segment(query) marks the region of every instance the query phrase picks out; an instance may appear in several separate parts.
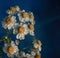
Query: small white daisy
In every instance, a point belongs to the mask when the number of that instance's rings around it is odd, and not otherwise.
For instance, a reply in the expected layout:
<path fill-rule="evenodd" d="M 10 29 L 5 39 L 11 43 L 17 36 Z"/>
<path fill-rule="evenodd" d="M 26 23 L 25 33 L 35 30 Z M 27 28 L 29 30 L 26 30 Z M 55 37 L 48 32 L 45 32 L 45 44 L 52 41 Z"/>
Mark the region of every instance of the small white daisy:
<path fill-rule="evenodd" d="M 19 45 L 20 41 L 19 43 L 19 40 L 15 40 L 15 44 L 18 45 Z"/>
<path fill-rule="evenodd" d="M 10 7 L 7 11 L 7 14 L 11 15 L 17 13 L 15 12 L 20 12 L 20 10 L 19 6 L 14 6 Z"/>
<path fill-rule="evenodd" d="M 34 48 L 38 50 L 36 51 L 41 51 L 41 46 L 42 44 L 40 40 L 34 40 L 33 43 Z"/>
<path fill-rule="evenodd" d="M 15 7 L 16 12 L 17 11 L 20 12 L 20 8 L 17 4 Z"/>
<path fill-rule="evenodd" d="M 27 12 L 24 11 L 26 10 L 22 10 L 20 14 L 19 12 L 18 15 L 20 22 L 24 22 L 24 23 L 29 21 L 29 17 Z"/>
<path fill-rule="evenodd" d="M 14 28 L 14 24 L 16 23 L 16 17 L 15 16 L 9 17 L 10 16 L 6 17 L 4 21 L 2 23 L 3 28 L 5 29 L 9 29 L 9 30 L 13 28 Z"/>
<path fill-rule="evenodd" d="M 30 24 L 28 24 L 28 30 L 30 34 L 30 35 L 34 36 L 34 25 Z"/>
<path fill-rule="evenodd" d="M 27 13 L 29 14 L 29 20 L 33 25 L 34 23 L 34 16 L 32 12 Z"/>
<path fill-rule="evenodd" d="M 27 26 L 26 24 L 20 24 L 18 27 L 17 25 L 15 29 L 14 27 L 13 34 L 17 34 L 16 37 L 16 38 L 21 40 L 25 39 L 25 35 L 29 34 L 28 33 Z"/>
<path fill-rule="evenodd" d="M 3 50 L 7 55 L 8 57 L 12 57 L 19 51 L 18 47 L 14 44 L 14 40 L 13 42 L 12 40 L 10 44 L 4 44 Z"/>
<path fill-rule="evenodd" d="M 16 12 L 16 8 L 14 6 L 10 7 L 7 11 L 7 14 L 10 14 L 11 15 L 15 13 Z"/>

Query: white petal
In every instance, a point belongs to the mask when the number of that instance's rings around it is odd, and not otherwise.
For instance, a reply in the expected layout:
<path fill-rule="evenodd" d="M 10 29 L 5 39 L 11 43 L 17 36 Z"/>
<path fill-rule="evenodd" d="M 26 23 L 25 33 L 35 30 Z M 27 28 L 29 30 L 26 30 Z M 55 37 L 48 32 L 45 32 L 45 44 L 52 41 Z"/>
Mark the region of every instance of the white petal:
<path fill-rule="evenodd" d="M 17 30 L 13 29 L 13 34 L 16 34 L 17 32 Z"/>
<path fill-rule="evenodd" d="M 25 10 L 22 10 L 22 12 L 25 12 Z"/>
<path fill-rule="evenodd" d="M 20 34 L 17 34 L 16 37 L 18 40 L 20 36 Z"/>
<path fill-rule="evenodd" d="M 20 13 L 16 14 L 19 16 L 17 17 L 20 17 Z"/>
<path fill-rule="evenodd" d="M 8 14 L 12 14 L 12 11 L 8 10 L 7 12 Z"/>
<path fill-rule="evenodd" d="M 8 57 L 12 57 L 11 56 L 8 52 L 7 55 Z"/>
<path fill-rule="evenodd" d="M 25 39 L 24 33 L 23 35 L 22 33 L 21 38 L 20 40 Z"/>
<path fill-rule="evenodd" d="M 34 31 L 30 31 L 30 35 L 34 36 Z"/>
<path fill-rule="evenodd" d="M 36 44 L 34 44 L 34 47 L 37 48 L 39 46 Z"/>
<path fill-rule="evenodd" d="M 7 28 L 7 24 L 4 22 L 2 22 L 2 27 L 6 29 Z"/>
<path fill-rule="evenodd" d="M 11 40 L 11 45 L 15 46 L 13 45 L 15 45 L 13 40 L 12 42 Z"/>
<path fill-rule="evenodd" d="M 7 48 L 5 47 L 3 47 L 3 52 L 7 53 Z"/>
<path fill-rule="evenodd" d="M 39 49 L 40 52 L 42 50 L 40 46 Z"/>
<path fill-rule="evenodd" d="M 16 11 L 20 11 L 20 7 L 19 9 L 17 6 Z"/>
<path fill-rule="evenodd" d="M 33 51 L 32 50 L 31 55 L 35 56 L 36 53 Z"/>
<path fill-rule="evenodd" d="M 9 30 L 12 28 L 9 24 L 8 27 Z"/>

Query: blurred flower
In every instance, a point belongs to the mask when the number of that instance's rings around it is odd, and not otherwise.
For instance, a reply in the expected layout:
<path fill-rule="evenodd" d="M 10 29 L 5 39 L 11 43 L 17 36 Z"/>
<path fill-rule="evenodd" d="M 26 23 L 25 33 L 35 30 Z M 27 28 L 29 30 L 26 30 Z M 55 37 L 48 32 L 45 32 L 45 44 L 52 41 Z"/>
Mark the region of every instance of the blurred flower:
<path fill-rule="evenodd" d="M 19 43 L 19 40 L 15 40 L 16 45 L 19 45 L 20 41 Z"/>
<path fill-rule="evenodd" d="M 9 29 L 9 30 L 13 28 L 15 23 L 16 23 L 16 17 L 14 16 L 10 17 L 6 17 L 4 21 L 2 23 L 3 28 L 5 29 Z"/>
<path fill-rule="evenodd" d="M 25 12 L 25 10 L 22 10 L 20 14 L 19 12 L 18 15 L 20 22 L 28 22 L 29 20 L 28 14 L 29 13 Z"/>
<path fill-rule="evenodd" d="M 8 14 L 10 15 L 14 14 L 16 9 L 14 8 L 16 7 L 11 6 L 13 7 L 10 7 L 7 11 Z"/>
<path fill-rule="evenodd" d="M 32 12 L 27 13 L 29 14 L 29 20 L 33 25 L 34 23 L 34 16 Z"/>
<path fill-rule="evenodd" d="M 30 34 L 30 35 L 34 36 L 34 25 L 30 24 L 28 24 L 28 30 Z"/>
<path fill-rule="evenodd" d="M 34 40 L 33 43 L 34 48 L 38 50 L 39 51 L 41 51 L 41 46 L 42 44 L 40 40 Z"/>
<path fill-rule="evenodd" d="M 16 38 L 21 40 L 25 39 L 25 34 L 26 36 L 28 32 L 27 27 L 27 25 L 25 24 L 20 24 L 18 27 L 17 25 L 15 29 L 14 27 L 13 34 L 17 34 L 16 37 Z"/>
<path fill-rule="evenodd" d="M 12 57 L 19 51 L 18 47 L 14 44 L 14 41 L 11 41 L 11 43 L 7 44 L 6 43 L 4 44 L 3 51 L 6 53 L 8 57 Z"/>
<path fill-rule="evenodd" d="M 14 6 L 13 6 L 8 9 L 10 10 L 7 10 L 7 13 L 10 15 L 17 13 L 15 12 L 20 12 L 20 9 L 18 5 Z"/>
<path fill-rule="evenodd" d="M 20 11 L 20 7 L 17 5 L 16 4 L 15 9 L 16 11 Z"/>

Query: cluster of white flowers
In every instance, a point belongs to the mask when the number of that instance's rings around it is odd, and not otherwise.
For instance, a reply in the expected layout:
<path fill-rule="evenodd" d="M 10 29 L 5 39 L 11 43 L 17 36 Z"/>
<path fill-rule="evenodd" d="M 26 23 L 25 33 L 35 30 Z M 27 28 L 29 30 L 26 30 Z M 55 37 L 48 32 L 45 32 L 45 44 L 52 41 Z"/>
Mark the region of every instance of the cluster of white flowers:
<path fill-rule="evenodd" d="M 40 52 L 41 50 L 41 46 L 42 44 L 40 40 L 34 40 L 33 43 L 32 47 L 30 51 L 30 53 L 20 52 L 20 54 L 19 58 L 21 57 L 22 58 L 41 58 Z"/>
<path fill-rule="evenodd" d="M 13 34 L 16 34 L 16 38 L 22 40 L 25 39 L 25 35 L 29 34 L 31 35 L 34 36 L 34 25 L 35 23 L 34 23 L 34 16 L 32 12 L 27 12 L 25 10 L 23 10 L 22 11 L 20 10 L 19 6 L 13 6 L 9 8 L 9 10 L 7 10 L 7 14 L 9 15 L 6 18 L 4 18 L 4 21 L 2 22 L 2 25 L 4 29 L 8 29 L 8 30 L 11 30 L 12 29 L 13 30 Z M 18 20 L 18 19 L 20 19 Z M 18 21 L 18 22 L 17 22 Z"/>
<path fill-rule="evenodd" d="M 34 40 L 32 43 L 32 47 L 29 49 L 31 49 L 29 53 L 25 53 L 24 51 L 20 51 L 20 50 L 17 45 L 16 45 L 14 41 L 11 41 L 9 44 L 5 43 L 3 49 L 3 50 L 7 55 L 9 57 L 14 58 L 15 55 L 17 58 L 41 58 L 41 54 L 40 53 L 42 44 L 40 40 Z"/>
<path fill-rule="evenodd" d="M 8 9 L 10 10 L 7 10 L 7 14 L 9 15 L 5 18 L 4 17 L 4 22 L 3 20 L 2 25 L 4 29 L 8 29 L 9 31 L 12 30 L 14 35 L 15 34 L 16 34 L 16 38 L 22 40 L 26 38 L 24 37 L 28 34 L 32 35 L 33 37 L 34 35 L 34 27 L 35 21 L 34 20 L 34 16 L 32 12 L 27 12 L 24 10 L 21 11 L 19 7 L 20 6 L 13 6 Z M 40 40 L 35 39 L 32 43 L 31 49 L 29 53 L 25 53 L 24 51 L 20 51 L 20 49 L 18 47 L 19 41 L 17 40 L 15 40 L 15 43 L 12 39 L 9 43 L 4 43 L 3 51 L 7 54 L 8 57 L 14 58 L 15 55 L 17 58 L 41 58 L 41 57 L 40 53 L 42 44 Z M 5 37 L 6 41 L 8 38 L 9 37 Z"/>

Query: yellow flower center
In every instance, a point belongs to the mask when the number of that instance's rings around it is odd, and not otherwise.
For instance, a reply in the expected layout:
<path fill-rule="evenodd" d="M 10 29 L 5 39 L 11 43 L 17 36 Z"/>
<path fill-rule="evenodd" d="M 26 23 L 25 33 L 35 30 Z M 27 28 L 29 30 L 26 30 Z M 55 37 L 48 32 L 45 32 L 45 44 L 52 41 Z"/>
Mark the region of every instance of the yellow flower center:
<path fill-rule="evenodd" d="M 7 49 L 8 53 L 10 54 L 14 54 L 14 47 L 13 46 L 9 46 Z"/>
<path fill-rule="evenodd" d="M 35 57 L 36 58 L 41 58 L 40 54 L 36 54 Z"/>
<path fill-rule="evenodd" d="M 28 27 L 30 30 L 34 30 L 34 26 L 31 24 L 29 24 Z"/>
<path fill-rule="evenodd" d="M 30 19 L 34 19 L 34 17 L 30 12 L 29 17 Z"/>
<path fill-rule="evenodd" d="M 23 18 L 26 18 L 27 14 L 26 16 L 26 12 L 22 12 L 21 14 Z"/>
<path fill-rule="evenodd" d="M 12 11 L 15 11 L 15 7 L 10 7 L 11 12 Z"/>
<path fill-rule="evenodd" d="M 7 17 L 5 21 L 8 25 L 9 24 L 12 22 L 10 17 Z"/>
<path fill-rule="evenodd" d="M 42 44 L 40 40 L 36 40 L 36 42 L 40 47 Z"/>
<path fill-rule="evenodd" d="M 18 29 L 18 33 L 22 33 L 21 34 L 25 32 L 25 28 L 23 26 L 19 26 Z"/>

